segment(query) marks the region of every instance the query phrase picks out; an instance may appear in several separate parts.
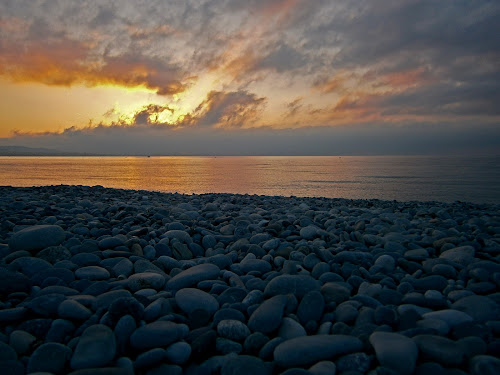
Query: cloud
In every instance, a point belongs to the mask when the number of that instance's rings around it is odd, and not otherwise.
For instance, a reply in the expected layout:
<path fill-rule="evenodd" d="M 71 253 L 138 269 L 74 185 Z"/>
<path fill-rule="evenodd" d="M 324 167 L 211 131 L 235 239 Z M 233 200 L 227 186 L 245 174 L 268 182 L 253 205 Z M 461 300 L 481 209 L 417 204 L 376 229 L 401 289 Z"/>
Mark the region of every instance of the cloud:
<path fill-rule="evenodd" d="M 128 128 L 135 127 L 139 128 L 148 127 L 168 127 L 183 128 L 187 127 L 208 128 L 241 128 L 257 126 L 259 118 L 266 104 L 266 98 L 257 96 L 247 91 L 210 91 L 197 107 L 191 112 L 187 113 L 168 105 L 149 104 L 142 107 L 132 114 L 127 116 L 121 113 L 114 108 L 107 111 L 103 116 L 108 119 L 118 116 L 118 120 L 107 123 L 100 123 L 100 126 L 110 126 Z"/>
<path fill-rule="evenodd" d="M 304 98 L 300 97 L 286 104 L 287 111 L 284 115 L 284 119 L 291 118 L 297 115 L 303 106 L 302 102 Z"/>
<path fill-rule="evenodd" d="M 465 155 L 481 153 L 497 155 L 500 144 L 500 131 L 498 127 L 464 122 L 460 124 L 452 123 L 413 123 L 404 125 L 400 124 L 389 127 L 385 124 L 357 124 L 353 126 L 329 127 L 315 127 L 278 130 L 265 127 L 256 129 L 217 129 L 201 127 L 187 127 L 183 128 L 146 126 L 92 126 L 82 129 L 70 128 L 61 133 L 21 134 L 9 139 L 0 139 L 0 145 L 12 145 L 49 148 L 65 151 L 122 155 L 313 155 L 372 155 L 423 154 L 452 154 Z"/>
<path fill-rule="evenodd" d="M 500 47 L 496 36 L 500 34 L 500 4 L 494 1 L 414 0 L 389 1 L 267 0 L 209 0 L 190 2 L 184 0 L 135 2 L 126 0 L 112 2 L 56 0 L 47 1 L 9 0 L 0 3 L 0 76 L 16 82 L 36 82 L 48 85 L 113 85 L 146 87 L 165 98 L 154 97 L 162 106 L 147 106 L 129 116 L 129 123 L 144 123 L 149 127 L 175 125 L 179 127 L 240 128 L 268 125 L 276 127 L 337 126 L 341 124 L 386 123 L 389 128 L 396 123 L 438 122 L 499 123 L 498 94 Z M 176 107 L 173 95 L 183 93 L 191 99 L 189 110 Z M 195 93 L 188 91 L 208 76 L 216 77 Z"/>
<path fill-rule="evenodd" d="M 198 106 L 194 112 L 195 122 L 197 125 L 208 126 L 213 126 L 223 128 L 229 128 L 249 126 L 253 125 L 257 121 L 262 110 L 267 100 L 263 97 L 258 97 L 254 94 L 245 91 L 233 92 L 229 92 L 211 91 L 203 102 Z"/>

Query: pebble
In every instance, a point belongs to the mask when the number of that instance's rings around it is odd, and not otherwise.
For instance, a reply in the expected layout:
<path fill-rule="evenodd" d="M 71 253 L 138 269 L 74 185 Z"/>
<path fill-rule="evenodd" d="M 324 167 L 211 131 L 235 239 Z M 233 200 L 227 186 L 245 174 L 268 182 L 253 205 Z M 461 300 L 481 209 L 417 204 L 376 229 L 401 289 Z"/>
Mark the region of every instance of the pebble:
<path fill-rule="evenodd" d="M 185 364 L 189 360 L 192 351 L 191 347 L 188 343 L 184 342 L 177 342 L 167 347 L 165 351 L 165 357 L 169 362 L 173 364 L 180 365 Z"/>
<path fill-rule="evenodd" d="M 196 310 L 203 310 L 208 311 L 209 315 L 213 315 L 219 308 L 219 304 L 217 300 L 210 294 L 195 288 L 183 288 L 178 291 L 175 295 L 175 300 L 180 308 L 187 314 L 189 315 Z"/>
<path fill-rule="evenodd" d="M 9 240 L 9 247 L 12 251 L 25 250 L 34 253 L 47 247 L 60 245 L 64 241 L 66 236 L 64 231 L 59 225 L 36 225 L 21 230 L 15 233 Z"/>
<path fill-rule="evenodd" d="M 114 358 L 116 353 L 116 340 L 113 331 L 107 326 L 100 324 L 96 324 L 86 328 L 79 340 L 71 359 L 71 368 L 75 370 L 82 369 L 105 366 L 111 362 Z"/>
<path fill-rule="evenodd" d="M 215 265 L 207 263 L 194 266 L 176 275 L 167 282 L 166 286 L 170 289 L 180 289 L 188 287 L 195 285 L 201 281 L 206 280 L 214 280 L 218 278 L 220 269 Z"/>
<path fill-rule="evenodd" d="M 413 374 L 418 356 L 418 350 L 417 346 L 413 340 L 398 333 L 386 332 L 376 332 L 370 335 L 369 340 L 375 351 L 377 359 L 381 365 L 401 374 Z"/>
<path fill-rule="evenodd" d="M 188 195 L 72 186 L 24 188 L 0 187 L 0 211 L 6 219 L 0 227 L 0 323 L 0 372 L 24 374 L 37 366 L 52 366 L 49 373 L 98 374 L 206 374 L 210 373 L 359 374 L 429 373 L 478 374 L 498 373 L 500 269 L 498 263 L 500 227 L 497 206 L 465 203 L 413 202 L 273 197 L 225 194 Z M 16 248 L 16 241 L 35 242 L 30 239 L 53 230 L 58 239 Z"/>
<path fill-rule="evenodd" d="M 279 366 L 288 367 L 304 366 L 345 354 L 357 352 L 363 348 L 363 343 L 357 338 L 345 335 L 316 335 L 314 336 L 303 336 L 287 340 L 277 346 L 274 352 L 274 360 Z"/>
<path fill-rule="evenodd" d="M 25 331 L 21 330 L 14 330 L 9 336 L 9 346 L 16 351 L 17 355 L 21 356 L 28 353 L 31 349 L 36 340 L 36 337 Z"/>
<path fill-rule="evenodd" d="M 227 319 L 229 320 L 221 320 L 217 325 L 217 332 L 221 337 L 237 341 L 242 341 L 250 335 L 250 330 L 245 324 L 238 320 L 233 320 Z"/>
<path fill-rule="evenodd" d="M 75 276 L 80 279 L 97 280 L 106 280 L 110 278 L 110 274 L 108 270 L 99 266 L 87 266 L 79 268 L 75 272 Z"/>
<path fill-rule="evenodd" d="M 57 311 L 57 315 L 64 319 L 74 320 L 78 320 L 83 321 L 88 319 L 92 314 L 90 310 L 78 302 L 73 300 L 65 300 L 59 304 Z"/>
<path fill-rule="evenodd" d="M 159 273 L 151 272 L 142 272 L 140 273 L 136 273 L 127 278 L 127 285 L 129 289 L 133 292 L 143 289 L 151 288 L 153 289 L 160 290 L 165 284 L 165 277 Z"/>
<path fill-rule="evenodd" d="M 280 326 L 286 304 L 287 304 L 288 298 L 282 295 L 277 295 L 263 302 L 251 315 L 248 322 L 248 326 L 251 331 L 265 333 L 269 333 L 276 330 Z"/>
<path fill-rule="evenodd" d="M 259 358 L 251 356 L 245 355 L 231 355 L 224 363 L 221 369 L 221 375 L 239 375 L 243 374 L 252 375 L 271 375 L 273 367 L 272 365 L 263 361 Z"/>
<path fill-rule="evenodd" d="M 133 348 L 139 350 L 150 349 L 158 347 L 165 347 L 179 340 L 182 335 L 182 329 L 178 324 L 168 321 L 156 321 L 137 328 L 130 337 L 130 343 Z"/>
<path fill-rule="evenodd" d="M 297 315 L 301 323 L 305 324 L 310 321 L 318 321 L 322 316 L 324 311 L 325 303 L 323 296 L 319 291 L 311 291 L 304 296 L 299 305 L 297 311 Z"/>
<path fill-rule="evenodd" d="M 27 373 L 44 372 L 58 374 L 64 374 L 67 363 L 71 357 L 72 351 L 66 346 L 59 343 L 44 343 L 37 348 L 30 357 L 27 366 Z"/>
<path fill-rule="evenodd" d="M 263 294 L 267 297 L 283 294 L 294 294 L 299 300 L 306 294 L 311 291 L 320 289 L 320 283 L 310 276 L 304 275 L 281 275 L 274 278 L 267 284 Z"/>
<path fill-rule="evenodd" d="M 464 361 L 465 355 L 463 348 L 456 342 L 448 338 L 434 335 L 418 335 L 412 338 L 417 345 L 422 357 L 428 359 L 435 361 L 445 366 L 458 366 Z"/>
<path fill-rule="evenodd" d="M 451 249 L 447 250 L 441 253 L 439 257 L 441 259 L 445 259 L 454 263 L 458 264 L 462 266 L 466 266 L 474 261 L 475 249 L 471 246 L 461 246 Z"/>
<path fill-rule="evenodd" d="M 322 361 L 318 362 L 309 368 L 309 374 L 314 375 L 335 375 L 336 373 L 336 366 L 334 362 L 328 361 Z"/>
<path fill-rule="evenodd" d="M 472 375 L 496 375 L 500 373 L 500 359 L 492 356 L 486 355 L 479 355 L 472 358 L 470 362 L 470 371 Z"/>
<path fill-rule="evenodd" d="M 428 312 L 423 314 L 422 317 L 424 319 L 436 319 L 444 321 L 451 328 L 466 322 L 472 322 L 473 318 L 469 315 L 461 311 L 457 310 L 447 309 L 448 310 L 443 310 Z"/>
<path fill-rule="evenodd" d="M 451 307 L 452 309 L 461 311 L 472 317 L 475 321 L 482 322 L 493 320 L 497 320 L 500 315 L 500 307 L 498 303 L 489 298 L 485 296 L 473 295 L 469 295 L 454 302 Z"/>
<path fill-rule="evenodd" d="M 306 336 L 307 334 L 304 328 L 301 324 L 294 320 L 288 317 L 284 317 L 278 331 L 278 336 L 286 340 L 291 339 L 297 337 Z"/>

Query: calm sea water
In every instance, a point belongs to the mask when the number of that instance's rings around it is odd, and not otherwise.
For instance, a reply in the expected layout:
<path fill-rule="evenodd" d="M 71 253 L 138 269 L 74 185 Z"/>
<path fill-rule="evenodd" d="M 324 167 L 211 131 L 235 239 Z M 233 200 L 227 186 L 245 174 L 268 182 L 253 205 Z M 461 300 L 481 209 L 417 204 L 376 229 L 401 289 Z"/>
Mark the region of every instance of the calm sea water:
<path fill-rule="evenodd" d="M 500 157 L 466 157 L 392 156 L 338 157 L 0 157 L 0 185 L 25 186 L 54 185 L 59 184 L 100 185 L 107 187 L 196 194 L 218 192 L 246 194 L 297 196 L 317 196 L 356 199 L 377 199 L 407 201 L 411 200 L 451 202 L 457 200 L 481 203 L 500 203 Z"/>

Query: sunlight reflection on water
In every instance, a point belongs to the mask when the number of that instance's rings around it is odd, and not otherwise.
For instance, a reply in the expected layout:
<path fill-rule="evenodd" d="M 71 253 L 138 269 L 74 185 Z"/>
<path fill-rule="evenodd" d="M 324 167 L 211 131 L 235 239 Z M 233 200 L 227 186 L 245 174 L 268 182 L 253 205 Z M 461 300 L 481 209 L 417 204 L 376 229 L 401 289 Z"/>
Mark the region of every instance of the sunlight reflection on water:
<path fill-rule="evenodd" d="M 420 200 L 453 201 L 458 200 L 475 202 L 500 203 L 500 158 L 490 157 L 464 158 L 459 157 L 399 156 L 340 157 L 296 157 L 0 157 L 0 185 L 24 186 L 70 184 L 132 189 L 139 189 L 192 194 L 225 192 L 224 193 L 337 197 L 355 199 Z"/>

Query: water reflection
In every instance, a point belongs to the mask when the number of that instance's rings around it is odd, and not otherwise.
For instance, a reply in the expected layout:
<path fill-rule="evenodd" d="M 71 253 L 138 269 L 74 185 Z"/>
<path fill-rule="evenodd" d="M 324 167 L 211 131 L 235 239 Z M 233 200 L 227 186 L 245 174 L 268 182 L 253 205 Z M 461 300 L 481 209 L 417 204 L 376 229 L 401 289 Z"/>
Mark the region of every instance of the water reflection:
<path fill-rule="evenodd" d="M 497 188 L 500 181 L 500 158 L 474 158 L 404 157 L 184 157 L 0 157 L 0 185 L 27 186 L 61 184 L 99 185 L 116 188 L 153 190 L 168 192 L 191 193 L 225 192 L 229 193 L 252 194 L 338 197 L 347 198 L 369 198 L 407 200 L 431 200 L 452 201 L 456 200 L 500 203 L 500 193 Z"/>

